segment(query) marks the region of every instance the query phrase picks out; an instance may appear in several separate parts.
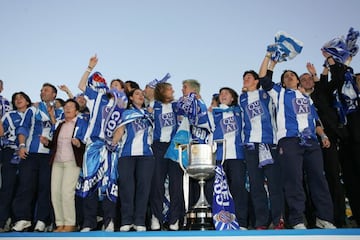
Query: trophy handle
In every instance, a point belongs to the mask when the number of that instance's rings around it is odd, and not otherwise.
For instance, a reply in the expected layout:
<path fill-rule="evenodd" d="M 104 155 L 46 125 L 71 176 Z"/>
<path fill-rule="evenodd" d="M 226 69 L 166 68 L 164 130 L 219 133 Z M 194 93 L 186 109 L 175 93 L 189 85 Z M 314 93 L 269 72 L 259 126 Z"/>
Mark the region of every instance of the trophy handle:
<path fill-rule="evenodd" d="M 185 173 L 186 171 L 186 170 L 184 166 L 183 167 L 182 158 L 182 153 L 183 149 L 188 148 L 188 144 L 180 144 L 178 147 L 178 161 L 181 168 Z"/>
<path fill-rule="evenodd" d="M 224 139 L 217 139 L 219 140 L 214 140 L 215 145 L 216 143 L 216 147 L 217 149 L 217 145 L 220 143 L 224 144 L 223 145 L 222 157 L 221 162 L 221 164 L 222 166 L 225 160 L 226 152 L 226 140 Z"/>

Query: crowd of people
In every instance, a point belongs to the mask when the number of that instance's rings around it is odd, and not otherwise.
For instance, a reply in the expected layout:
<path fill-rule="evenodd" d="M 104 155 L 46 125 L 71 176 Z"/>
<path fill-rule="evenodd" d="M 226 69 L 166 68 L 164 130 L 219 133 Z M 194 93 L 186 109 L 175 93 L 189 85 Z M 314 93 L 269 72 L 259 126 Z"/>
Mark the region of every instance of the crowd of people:
<path fill-rule="evenodd" d="M 234 203 L 234 213 L 240 229 L 276 229 L 339 228 L 348 227 L 349 216 L 345 214 L 345 200 L 348 198 L 356 228 L 360 225 L 360 164 L 360 74 L 355 74 L 348 61 L 344 62 L 323 49 L 324 63 L 320 77 L 313 63 L 306 63 L 307 71 L 299 75 L 291 70 L 285 70 L 278 81 L 273 81 L 273 71 L 280 62 L 273 58 L 274 53 L 268 49 L 258 71 L 248 70 L 243 73 L 243 81 L 240 93 L 229 87 L 222 87 L 214 96 L 211 106 L 207 107 L 200 93 L 200 82 L 194 79 L 187 79 L 182 82 L 182 97 L 175 101 L 169 73 L 161 80 L 155 79 L 141 89 L 137 82 L 113 79 L 109 86 L 100 72 L 93 72 L 98 62 L 97 55 L 90 58 L 88 65 L 78 85 L 81 93 L 74 95 L 66 85 L 55 86 L 45 82 L 41 89 L 41 101 L 35 102 L 23 91 L 13 94 L 10 102 L 1 96 L 0 108 L 1 118 L 0 127 L 1 145 L 0 232 L 19 231 L 87 232 L 97 230 L 112 231 L 182 230 L 186 221 L 186 212 L 198 199 L 199 191 L 197 181 L 191 178 L 189 182 L 182 181 L 184 173 L 178 162 L 184 160 L 168 157 L 169 150 L 177 145 L 176 138 L 178 130 L 187 124 L 189 132 L 188 143 L 209 144 L 217 140 L 226 140 L 218 145 L 216 155 L 216 164 L 223 166 Z M 207 180 L 205 189 L 207 201 L 212 203 L 214 178 Z M 65 92 L 69 98 L 65 100 L 56 97 L 58 89 Z M 0 93 L 4 83 L 0 80 Z M 352 89 L 344 92 L 345 87 Z"/>

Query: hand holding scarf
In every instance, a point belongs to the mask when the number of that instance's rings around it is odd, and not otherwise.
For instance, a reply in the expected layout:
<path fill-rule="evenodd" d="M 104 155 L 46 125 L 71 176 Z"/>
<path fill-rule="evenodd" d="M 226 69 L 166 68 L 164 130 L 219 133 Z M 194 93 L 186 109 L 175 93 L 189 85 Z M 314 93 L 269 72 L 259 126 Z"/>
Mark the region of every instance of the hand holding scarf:
<path fill-rule="evenodd" d="M 89 76 L 87 83 L 88 86 L 97 91 L 105 93 L 109 88 L 108 87 L 105 79 L 100 72 L 94 72 L 93 74 Z"/>
<path fill-rule="evenodd" d="M 322 50 L 332 55 L 336 61 L 346 64 L 349 57 L 353 57 L 357 54 L 359 47 L 356 43 L 357 40 L 359 36 L 359 31 L 353 31 L 355 30 L 351 27 L 348 32 L 348 33 L 345 39 L 344 36 L 340 36 L 332 39 L 324 44 L 321 50 Z"/>
<path fill-rule="evenodd" d="M 294 38 L 287 33 L 282 31 L 280 31 L 276 33 L 275 38 L 275 44 L 272 44 L 267 47 L 267 51 L 272 53 L 271 59 L 277 62 L 281 62 L 293 59 L 294 57 L 300 53 L 301 53 L 303 47 L 303 43 L 300 41 Z"/>

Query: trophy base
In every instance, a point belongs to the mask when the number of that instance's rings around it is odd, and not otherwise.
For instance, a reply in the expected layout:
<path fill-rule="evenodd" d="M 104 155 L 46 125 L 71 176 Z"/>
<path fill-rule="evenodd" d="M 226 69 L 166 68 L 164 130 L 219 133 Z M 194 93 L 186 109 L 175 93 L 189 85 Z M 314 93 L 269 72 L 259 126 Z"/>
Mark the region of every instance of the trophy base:
<path fill-rule="evenodd" d="M 212 230 L 216 229 L 214 227 L 212 215 L 212 209 L 209 207 L 205 208 L 194 208 L 188 211 L 186 215 L 187 222 L 186 223 L 185 229 L 188 230 Z"/>

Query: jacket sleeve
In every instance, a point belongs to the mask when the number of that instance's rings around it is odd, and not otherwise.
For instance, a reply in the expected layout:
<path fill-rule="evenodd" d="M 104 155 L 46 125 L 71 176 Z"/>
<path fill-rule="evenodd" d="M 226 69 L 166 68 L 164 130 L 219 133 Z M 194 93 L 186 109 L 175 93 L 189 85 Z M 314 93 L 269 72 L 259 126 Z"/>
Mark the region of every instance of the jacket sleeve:
<path fill-rule="evenodd" d="M 258 79 L 260 80 L 260 84 L 265 91 L 269 91 L 273 88 L 274 84 L 273 80 L 272 82 L 273 71 L 269 70 L 267 70 L 267 73 L 265 77 Z"/>

